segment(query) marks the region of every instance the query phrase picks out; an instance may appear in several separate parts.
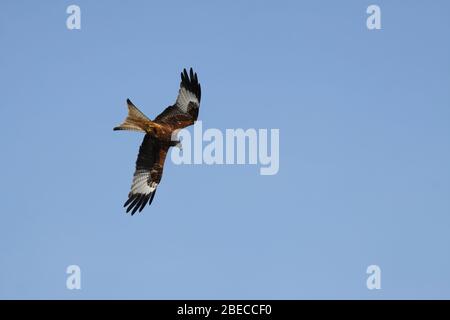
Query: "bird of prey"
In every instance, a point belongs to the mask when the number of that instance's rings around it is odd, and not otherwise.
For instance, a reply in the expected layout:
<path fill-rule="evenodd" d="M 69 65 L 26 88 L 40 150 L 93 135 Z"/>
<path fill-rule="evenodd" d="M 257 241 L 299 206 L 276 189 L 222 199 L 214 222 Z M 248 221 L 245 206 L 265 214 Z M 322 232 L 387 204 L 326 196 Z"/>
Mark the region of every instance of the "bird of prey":
<path fill-rule="evenodd" d="M 131 211 L 131 215 L 134 215 L 137 211 L 141 212 L 147 203 L 151 204 L 155 195 L 156 190 L 161 180 L 166 155 L 170 147 L 177 146 L 181 148 L 180 141 L 173 141 L 172 137 L 181 129 L 194 124 L 198 117 L 201 95 L 201 87 L 196 74 L 190 67 L 189 75 L 185 68 L 181 74 L 181 83 L 176 101 L 173 105 L 168 107 L 152 121 L 147 117 L 127 98 L 128 114 L 124 122 L 119 126 L 114 128 L 114 130 L 128 130 L 142 132 L 146 133 L 139 150 L 131 188 L 127 200 L 124 205 L 127 213 Z"/>

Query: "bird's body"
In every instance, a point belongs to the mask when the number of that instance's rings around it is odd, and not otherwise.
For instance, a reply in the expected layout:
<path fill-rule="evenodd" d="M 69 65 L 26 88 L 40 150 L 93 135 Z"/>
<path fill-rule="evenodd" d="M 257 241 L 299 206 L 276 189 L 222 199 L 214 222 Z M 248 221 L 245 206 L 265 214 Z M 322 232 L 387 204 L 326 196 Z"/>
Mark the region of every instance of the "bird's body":
<path fill-rule="evenodd" d="M 197 76 L 191 68 L 189 76 L 185 68 L 181 74 L 181 80 L 179 92 L 177 99 L 174 105 L 168 107 L 152 121 L 147 117 L 127 98 L 128 111 L 128 115 L 124 122 L 119 126 L 114 128 L 114 130 L 131 130 L 145 133 L 143 141 L 140 147 L 131 189 L 127 200 L 124 205 L 127 209 L 127 212 L 132 211 L 132 216 L 137 210 L 141 211 L 147 203 L 151 204 L 157 187 L 161 180 L 166 156 L 170 147 L 179 145 L 179 141 L 174 140 L 176 133 L 181 129 L 194 124 L 197 119 L 198 115 L 201 96 L 201 88 Z"/>

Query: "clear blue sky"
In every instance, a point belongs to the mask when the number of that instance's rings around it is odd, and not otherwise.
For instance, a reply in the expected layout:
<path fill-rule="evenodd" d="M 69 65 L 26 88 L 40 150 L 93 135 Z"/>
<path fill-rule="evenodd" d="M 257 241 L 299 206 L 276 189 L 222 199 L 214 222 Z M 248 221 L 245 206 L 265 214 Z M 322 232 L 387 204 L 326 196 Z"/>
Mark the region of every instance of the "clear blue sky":
<path fill-rule="evenodd" d="M 0 277 L 0 298 L 126 298 L 283 298 L 288 299 L 311 298 L 450 298 L 450 40 L 449 1 L 246 1 L 242 3 L 199 1 L 130 2 L 116 1 L 3 1 L 0 7 L 1 166 Z M 193 66 L 198 73 L 203 91 L 200 115 L 204 128 L 280 128 L 280 169 L 277 176 L 261 176 L 255 165 L 232 166 L 176 165 L 168 161 L 153 205 L 133 217 L 126 215 L 122 206 L 129 190 L 137 152 L 142 139 L 139 133 L 111 131 L 126 114 L 125 99 L 130 98 L 152 119 L 176 98 L 181 68 Z M 366 6 L 375 3 L 382 9 L 382 31 L 369 31 L 366 27 Z M 82 267 L 82 290 L 66 290 L 66 266 L 74 264 Z M 366 287 L 366 268 L 373 263 L 382 269 L 382 290 L 369 291 Z M 66 7 L 71 4 L 80 5 L 82 13 L 81 31 L 66 29 Z"/>

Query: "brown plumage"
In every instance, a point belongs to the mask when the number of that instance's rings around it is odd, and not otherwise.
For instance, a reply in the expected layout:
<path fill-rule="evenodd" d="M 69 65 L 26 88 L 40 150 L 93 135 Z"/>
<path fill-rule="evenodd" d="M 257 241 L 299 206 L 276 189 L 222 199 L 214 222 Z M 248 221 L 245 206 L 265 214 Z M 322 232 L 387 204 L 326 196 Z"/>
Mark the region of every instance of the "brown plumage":
<path fill-rule="evenodd" d="M 143 141 L 140 147 L 130 193 L 127 200 L 124 205 L 132 215 L 138 211 L 142 211 L 146 204 L 151 204 L 153 200 L 157 187 L 161 180 L 166 156 L 170 147 L 178 145 L 180 141 L 173 141 L 172 137 L 175 131 L 194 124 L 198 117 L 201 95 L 201 87 L 196 74 L 191 67 L 189 75 L 185 68 L 181 74 L 181 81 L 178 96 L 174 105 L 168 107 L 152 121 L 147 117 L 127 98 L 128 111 L 128 115 L 124 122 L 119 126 L 114 128 L 114 130 L 131 130 L 145 133 Z"/>

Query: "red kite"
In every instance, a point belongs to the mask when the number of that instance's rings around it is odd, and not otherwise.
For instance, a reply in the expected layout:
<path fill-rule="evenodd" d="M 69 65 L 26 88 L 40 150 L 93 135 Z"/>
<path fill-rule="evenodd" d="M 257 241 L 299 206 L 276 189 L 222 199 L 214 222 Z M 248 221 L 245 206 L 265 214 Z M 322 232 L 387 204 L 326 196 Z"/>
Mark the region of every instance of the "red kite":
<path fill-rule="evenodd" d="M 194 124 L 198 117 L 201 95 L 201 87 L 196 74 L 191 67 L 189 76 L 185 68 L 181 74 L 181 81 L 178 96 L 174 105 L 168 107 L 152 121 L 147 117 L 127 98 L 128 111 L 128 115 L 124 122 L 119 126 L 114 128 L 114 130 L 128 130 L 144 132 L 145 136 L 139 150 L 131 190 L 124 205 L 127 209 L 127 213 L 132 210 L 131 215 L 135 214 L 138 209 L 140 213 L 148 202 L 149 206 L 152 203 L 157 187 L 161 180 L 166 156 L 169 148 L 175 146 L 180 146 L 180 141 L 172 141 L 172 135 L 181 129 Z"/>

